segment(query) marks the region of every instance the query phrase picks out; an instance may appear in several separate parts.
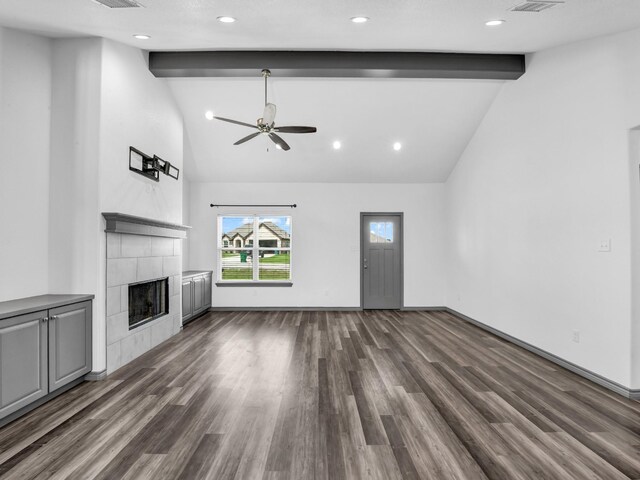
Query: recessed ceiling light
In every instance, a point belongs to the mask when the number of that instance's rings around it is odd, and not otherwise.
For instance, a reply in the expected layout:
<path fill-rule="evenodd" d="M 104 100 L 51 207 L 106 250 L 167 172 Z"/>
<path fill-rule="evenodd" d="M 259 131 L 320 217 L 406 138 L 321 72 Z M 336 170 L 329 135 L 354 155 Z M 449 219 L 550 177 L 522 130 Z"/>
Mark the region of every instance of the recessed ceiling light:
<path fill-rule="evenodd" d="M 354 23 L 366 23 L 369 19 L 368 17 L 362 16 L 355 16 L 357 17 L 352 17 L 351 20 Z"/>
<path fill-rule="evenodd" d="M 214 112 L 212 111 L 207 111 L 205 114 L 206 119 L 211 120 L 215 119 L 214 118 Z"/>
<path fill-rule="evenodd" d="M 141 40 L 146 40 L 152 38 L 148 35 L 144 34 L 136 34 L 135 33 L 134 38 Z"/>
<path fill-rule="evenodd" d="M 505 20 L 497 19 L 493 20 L 491 20 L 486 22 L 485 25 L 488 26 L 498 26 L 503 24 L 504 22 L 505 24 Z"/>
<path fill-rule="evenodd" d="M 217 17 L 217 19 L 219 22 L 226 23 L 233 23 L 237 20 L 233 17 L 227 16 L 219 16 L 221 17 Z"/>
<path fill-rule="evenodd" d="M 399 142 L 395 142 L 393 145 L 393 149 L 396 151 L 397 151 L 401 150 L 402 146 L 403 145 Z"/>
<path fill-rule="evenodd" d="M 333 144 L 333 148 L 337 150 L 341 148 L 341 142 L 339 141 L 334 141 Z"/>

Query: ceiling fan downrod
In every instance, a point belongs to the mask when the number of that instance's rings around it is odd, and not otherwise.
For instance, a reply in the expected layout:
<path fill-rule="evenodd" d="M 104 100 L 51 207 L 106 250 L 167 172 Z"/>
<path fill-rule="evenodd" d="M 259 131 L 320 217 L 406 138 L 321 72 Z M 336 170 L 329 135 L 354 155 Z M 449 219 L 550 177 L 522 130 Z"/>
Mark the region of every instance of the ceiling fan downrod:
<path fill-rule="evenodd" d="M 267 79 L 270 77 L 271 73 L 269 69 L 263 69 L 261 72 L 264 79 L 265 85 L 265 107 L 267 104 Z"/>

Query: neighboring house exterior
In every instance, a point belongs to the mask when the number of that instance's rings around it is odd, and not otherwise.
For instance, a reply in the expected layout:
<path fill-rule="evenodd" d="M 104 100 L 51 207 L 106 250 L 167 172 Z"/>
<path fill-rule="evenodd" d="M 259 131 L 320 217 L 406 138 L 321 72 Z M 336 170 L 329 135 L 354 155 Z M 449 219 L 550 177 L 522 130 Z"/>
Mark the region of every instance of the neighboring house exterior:
<path fill-rule="evenodd" d="M 392 242 L 392 238 L 386 238 L 377 234 L 373 232 L 370 232 L 370 243 L 388 243 Z"/>
<path fill-rule="evenodd" d="M 272 222 L 261 222 L 258 229 L 259 247 L 286 248 L 290 247 L 290 234 Z M 253 224 L 245 224 L 222 235 L 222 244 L 223 248 L 238 248 L 253 247 L 254 239 Z"/>

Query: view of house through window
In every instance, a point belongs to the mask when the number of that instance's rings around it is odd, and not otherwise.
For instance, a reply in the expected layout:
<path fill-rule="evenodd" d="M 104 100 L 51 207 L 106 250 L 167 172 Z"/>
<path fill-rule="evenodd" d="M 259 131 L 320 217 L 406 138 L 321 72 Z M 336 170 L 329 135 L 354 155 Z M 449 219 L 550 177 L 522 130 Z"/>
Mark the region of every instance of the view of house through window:
<path fill-rule="evenodd" d="M 291 216 L 252 216 L 218 216 L 218 230 L 219 234 L 218 243 L 218 278 L 222 281 L 291 281 Z"/>
<path fill-rule="evenodd" d="M 370 243 L 393 243 L 393 222 L 370 222 Z"/>

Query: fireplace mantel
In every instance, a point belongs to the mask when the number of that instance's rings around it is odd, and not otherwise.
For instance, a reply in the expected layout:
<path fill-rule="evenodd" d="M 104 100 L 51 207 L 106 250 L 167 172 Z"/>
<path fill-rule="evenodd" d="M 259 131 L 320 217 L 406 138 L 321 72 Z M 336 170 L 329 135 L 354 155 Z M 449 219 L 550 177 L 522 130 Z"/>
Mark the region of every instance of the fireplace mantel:
<path fill-rule="evenodd" d="M 170 223 L 152 219 L 125 214 L 112 212 L 103 212 L 102 214 L 106 221 L 106 225 L 105 232 L 112 233 L 165 237 L 182 239 L 187 237 L 187 231 L 192 227 L 183 225 Z"/>

